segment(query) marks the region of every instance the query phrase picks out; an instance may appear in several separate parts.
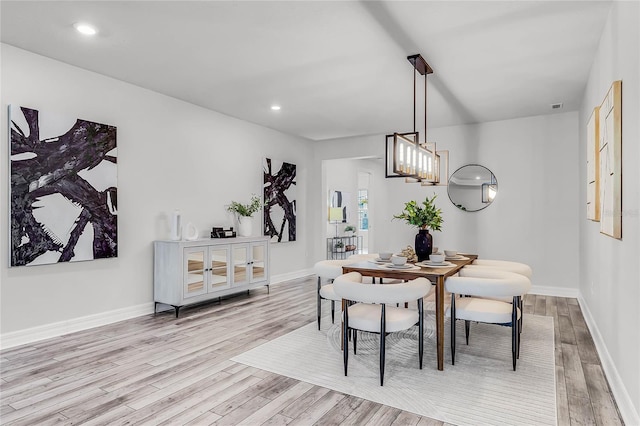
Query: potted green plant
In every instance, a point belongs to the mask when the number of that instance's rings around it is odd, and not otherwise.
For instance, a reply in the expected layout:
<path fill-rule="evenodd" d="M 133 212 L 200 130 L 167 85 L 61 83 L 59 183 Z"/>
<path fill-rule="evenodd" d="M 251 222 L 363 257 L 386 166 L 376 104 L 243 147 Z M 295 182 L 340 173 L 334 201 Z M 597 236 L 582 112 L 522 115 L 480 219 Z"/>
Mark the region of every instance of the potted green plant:
<path fill-rule="evenodd" d="M 413 200 L 406 203 L 401 214 L 393 215 L 394 219 L 404 219 L 409 225 L 416 226 L 420 232 L 416 235 L 415 242 L 415 250 L 418 257 L 418 261 L 426 260 L 431 253 L 433 245 L 432 235 L 429 233 L 429 229 L 440 232 L 443 221 L 441 209 L 437 208 L 435 204 L 436 194 L 430 198 L 427 196 L 424 201 L 420 204 Z"/>
<path fill-rule="evenodd" d="M 340 240 L 339 240 L 335 242 L 334 247 L 336 252 L 344 252 L 344 242 L 343 242 Z"/>
<path fill-rule="evenodd" d="M 244 204 L 234 201 L 227 207 L 227 211 L 234 214 L 238 222 L 238 232 L 240 236 L 250 236 L 252 232 L 252 226 L 251 217 L 263 207 L 263 204 L 260 198 L 253 193 L 249 204 Z"/>

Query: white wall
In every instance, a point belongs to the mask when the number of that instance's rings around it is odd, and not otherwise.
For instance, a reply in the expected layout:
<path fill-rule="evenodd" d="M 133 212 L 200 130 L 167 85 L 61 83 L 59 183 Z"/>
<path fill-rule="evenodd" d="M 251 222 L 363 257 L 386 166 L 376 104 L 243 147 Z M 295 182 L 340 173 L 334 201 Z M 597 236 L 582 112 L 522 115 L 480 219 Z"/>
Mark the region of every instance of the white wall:
<path fill-rule="evenodd" d="M 338 236 L 344 236 L 344 229 L 347 224 L 353 225 L 357 225 L 357 180 L 358 176 L 357 161 L 350 159 L 341 159 L 337 160 L 326 161 L 322 163 L 324 177 L 323 181 L 324 207 L 324 211 L 328 215 L 329 201 L 329 195 L 331 191 L 341 191 L 343 194 L 343 202 L 347 209 L 347 223 L 341 223 L 337 225 Z M 330 223 L 325 219 L 326 227 L 326 237 L 332 237 L 336 235 L 336 224 Z"/>
<path fill-rule="evenodd" d="M 142 311 L 149 311 L 152 300 L 152 241 L 168 237 L 167 214 L 180 208 L 185 222 L 193 222 L 205 237 L 213 225 L 229 227 L 233 223 L 223 207 L 232 200 L 248 202 L 252 193 L 262 195 L 262 157 L 268 156 L 297 164 L 298 181 L 297 242 L 272 245 L 271 276 L 303 270 L 308 267 L 307 197 L 312 146 L 308 140 L 287 135 L 204 109 L 175 99 L 2 44 L 1 82 L 2 126 L 2 149 L 0 153 L 0 176 L 8 176 L 7 104 L 13 104 L 114 125 L 118 128 L 118 159 L 119 255 L 117 259 L 26 267 L 8 268 L 8 234 L 6 225 L 1 227 L 1 330 L 2 334 L 112 311 L 142 306 Z M 9 223 L 7 183 L 2 188 L 1 224 Z M 260 217 L 254 217 L 254 234 L 260 235 L 262 226 Z"/>
<path fill-rule="evenodd" d="M 640 424 L 640 308 L 640 199 L 639 195 L 640 187 L 640 107 L 640 31 L 638 25 L 640 21 L 640 4 L 636 2 L 614 2 L 590 74 L 580 112 L 580 151 L 579 155 L 580 173 L 580 277 L 579 281 L 580 301 L 602 359 L 604 368 L 615 395 L 620 410 L 627 424 Z M 586 219 L 586 124 L 594 107 L 600 105 L 611 84 L 616 80 L 622 80 L 622 240 L 617 240 L 599 233 L 600 224 Z"/>
<path fill-rule="evenodd" d="M 464 212 L 453 206 L 448 197 L 446 186 L 423 187 L 418 184 L 406 184 L 403 179 L 385 179 L 382 163 L 375 177 L 375 205 L 370 206 L 376 221 L 372 230 L 376 243 L 373 252 L 388 248 L 396 251 L 413 244 L 416 231 L 401 221 L 392 219 L 394 214 L 400 213 L 405 202 L 437 194 L 436 204 L 443 210 L 444 223 L 442 232 L 434 232 L 434 244 L 440 248 L 477 253 L 482 257 L 525 262 L 533 267 L 536 290 L 561 295 L 576 295 L 578 268 L 578 162 L 577 113 L 558 114 L 471 125 L 432 129 L 429 133 L 429 139 L 437 142 L 439 150 L 449 150 L 450 173 L 465 164 L 476 163 L 489 167 L 497 177 L 499 191 L 495 201 L 487 208 L 478 212 Z M 315 144 L 315 154 L 318 159 L 365 156 L 384 157 L 384 135 L 378 135 L 329 141 Z"/>

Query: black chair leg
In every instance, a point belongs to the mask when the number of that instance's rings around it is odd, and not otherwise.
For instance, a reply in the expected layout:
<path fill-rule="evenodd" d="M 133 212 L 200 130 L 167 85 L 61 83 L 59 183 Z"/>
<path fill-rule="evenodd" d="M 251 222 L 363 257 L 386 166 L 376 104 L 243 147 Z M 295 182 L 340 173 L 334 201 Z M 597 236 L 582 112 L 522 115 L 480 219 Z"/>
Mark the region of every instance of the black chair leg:
<path fill-rule="evenodd" d="M 385 350 L 386 328 L 386 317 L 385 304 L 381 304 L 381 316 L 380 339 L 380 385 L 383 386 L 384 377 L 385 359 Z"/>
<path fill-rule="evenodd" d="M 519 330 L 517 314 L 517 304 L 514 300 L 512 311 L 512 319 L 511 323 L 512 333 L 512 351 L 513 371 L 516 371 L 516 366 L 518 347 L 518 338 L 519 334 L 518 330 Z"/>
<path fill-rule="evenodd" d="M 333 300 L 331 300 L 331 312 L 332 324 L 336 323 L 335 322 L 335 301 Z"/>
<path fill-rule="evenodd" d="M 451 335 L 450 337 L 451 341 L 450 345 L 451 347 L 452 365 L 455 365 L 455 354 L 456 338 L 456 334 L 455 299 L 455 294 L 452 293 L 451 307 L 450 309 Z"/>
<path fill-rule="evenodd" d="M 516 358 L 519 359 L 520 351 L 520 343 L 521 339 L 520 332 L 518 332 L 517 335 L 517 341 L 516 354 Z"/>
<path fill-rule="evenodd" d="M 466 343 L 468 346 L 469 342 L 470 322 L 469 320 L 465 320 L 465 331 Z"/>
<path fill-rule="evenodd" d="M 522 308 L 520 308 L 520 317 L 518 323 L 519 327 L 518 328 L 518 336 L 517 355 L 517 359 L 519 359 L 520 349 L 521 335 L 522 329 L 523 313 Z M 521 307 L 522 305 L 522 300 L 521 296 L 518 296 L 518 301 L 519 301 L 518 305 Z"/>
<path fill-rule="evenodd" d="M 418 306 L 419 320 L 419 367 L 422 370 L 423 362 L 424 332 L 424 327 L 423 304 L 423 300 L 421 297 L 417 302 Z"/>
<path fill-rule="evenodd" d="M 354 355 L 356 355 L 357 337 L 357 331 L 356 329 L 352 329 L 352 334 L 353 332 L 352 339 L 353 341 Z"/>
<path fill-rule="evenodd" d="M 347 377 L 348 357 L 348 336 L 349 330 L 348 323 L 349 325 L 348 318 L 348 308 L 344 310 L 343 316 L 344 314 L 343 335 L 343 351 L 344 373 Z"/>

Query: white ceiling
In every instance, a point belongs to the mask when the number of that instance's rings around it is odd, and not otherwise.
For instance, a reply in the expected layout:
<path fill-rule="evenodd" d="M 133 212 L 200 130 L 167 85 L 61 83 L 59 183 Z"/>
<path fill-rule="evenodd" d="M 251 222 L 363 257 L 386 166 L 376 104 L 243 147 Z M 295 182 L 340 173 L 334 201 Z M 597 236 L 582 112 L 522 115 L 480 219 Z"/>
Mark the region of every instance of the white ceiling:
<path fill-rule="evenodd" d="M 577 110 L 611 3 L 592 1 L 389 1 L 385 2 L 275 1 L 101 1 L 4 1 L 0 2 L 2 42 L 128 82 L 238 118 L 315 140 L 348 136 L 413 130 L 413 69 L 406 56 L 420 52 L 435 71 L 428 79 L 428 110 L 429 128 L 553 113 L 549 104 L 563 102 L 563 111 Z M 99 28 L 99 34 L 90 39 L 75 32 L 73 23 L 86 20 Z M 278 113 L 269 109 L 275 102 L 283 107 Z M 423 119 L 419 112 L 418 131 Z M 425 99 L 419 92 L 418 104 Z"/>

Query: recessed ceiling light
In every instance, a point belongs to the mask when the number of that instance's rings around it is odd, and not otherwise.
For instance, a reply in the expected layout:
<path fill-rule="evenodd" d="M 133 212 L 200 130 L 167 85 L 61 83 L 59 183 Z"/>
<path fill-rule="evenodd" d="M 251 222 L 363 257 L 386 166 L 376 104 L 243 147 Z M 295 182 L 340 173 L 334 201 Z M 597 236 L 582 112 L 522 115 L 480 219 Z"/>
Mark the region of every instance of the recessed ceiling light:
<path fill-rule="evenodd" d="M 94 35 L 98 32 L 97 31 L 94 27 L 88 24 L 84 23 L 74 23 L 74 28 L 79 32 L 84 35 Z"/>
<path fill-rule="evenodd" d="M 270 108 L 272 109 L 270 110 L 277 111 L 281 110 L 281 107 L 278 105 L 272 105 Z"/>

